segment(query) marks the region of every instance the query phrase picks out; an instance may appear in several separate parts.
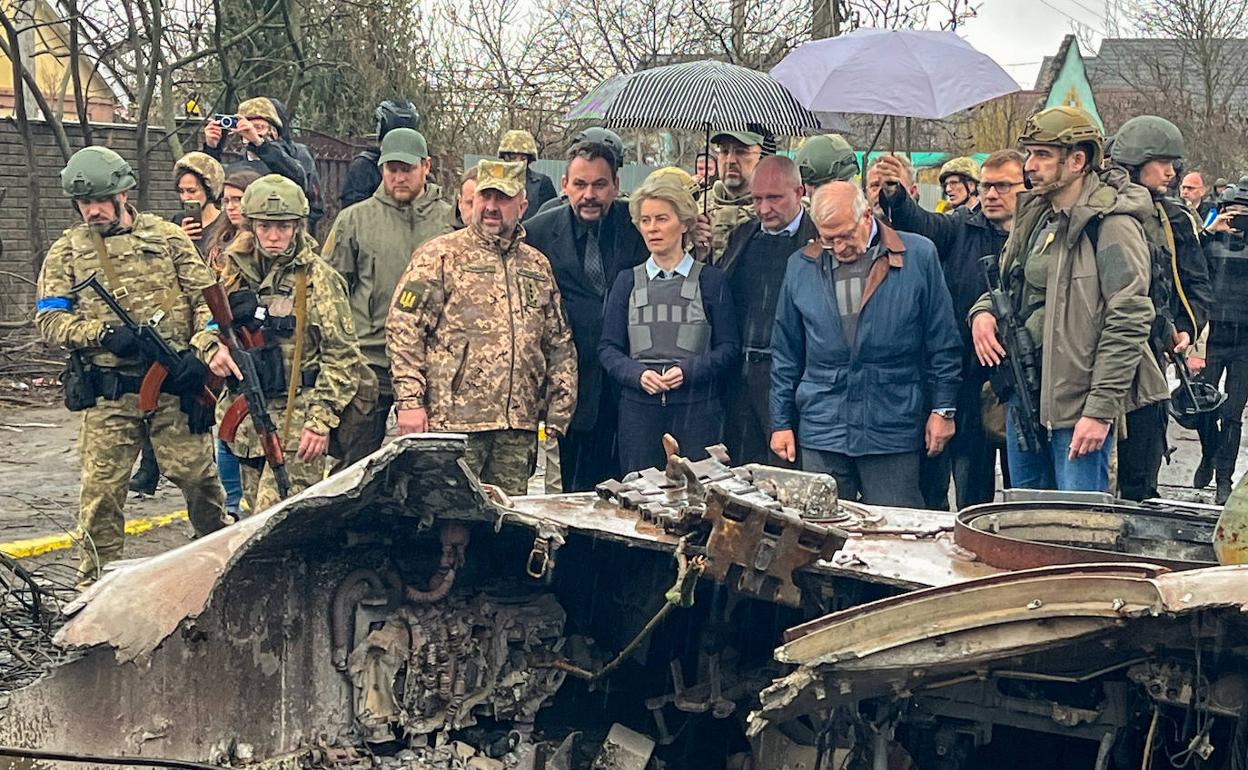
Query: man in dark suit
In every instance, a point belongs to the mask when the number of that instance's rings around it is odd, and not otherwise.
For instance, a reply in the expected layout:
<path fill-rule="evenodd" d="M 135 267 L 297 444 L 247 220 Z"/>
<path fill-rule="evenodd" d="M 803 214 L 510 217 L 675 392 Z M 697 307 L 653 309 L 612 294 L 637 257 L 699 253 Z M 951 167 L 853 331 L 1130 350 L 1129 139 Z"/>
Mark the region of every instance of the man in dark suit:
<path fill-rule="evenodd" d="M 525 222 L 526 241 L 549 257 L 578 353 L 578 396 L 576 410 L 566 435 L 558 441 L 563 492 L 590 491 L 597 483 L 619 475 L 616 435 L 618 395 L 604 376 L 597 353 L 602 330 L 602 313 L 606 294 L 618 272 L 641 264 L 649 256 L 644 241 L 632 223 L 626 204 L 618 203 L 619 185 L 614 150 L 605 144 L 581 141 L 569 150 L 567 169 L 561 183 L 568 204 L 543 213 Z"/>
<path fill-rule="evenodd" d="M 742 334 L 742 369 L 729 394 L 725 431 L 725 441 L 734 464 L 754 462 L 793 467 L 790 463 L 771 452 L 769 446 L 771 432 L 768 400 L 770 387 L 771 337 L 777 302 L 789 257 L 816 237 L 817 229 L 802 205 L 803 186 L 798 166 L 787 157 L 774 155 L 761 159 L 755 171 L 751 186 L 752 204 L 756 217 L 735 228 L 730 234 L 719 265 L 727 274 Z"/>

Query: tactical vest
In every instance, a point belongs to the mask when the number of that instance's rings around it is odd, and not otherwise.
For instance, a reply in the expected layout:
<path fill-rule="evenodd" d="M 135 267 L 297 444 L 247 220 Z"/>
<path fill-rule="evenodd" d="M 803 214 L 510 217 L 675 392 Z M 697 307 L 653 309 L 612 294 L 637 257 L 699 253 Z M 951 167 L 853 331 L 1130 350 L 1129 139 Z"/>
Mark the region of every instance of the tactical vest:
<path fill-rule="evenodd" d="M 645 263 L 633 268 L 634 285 L 629 298 L 628 332 L 630 357 L 644 363 L 671 364 L 705 352 L 710 346 L 711 329 L 705 310 L 699 280 L 703 265 L 695 262 L 688 277 L 649 280 Z"/>
<path fill-rule="evenodd" d="M 1215 323 L 1248 324 L 1248 249 L 1243 235 L 1218 234 L 1208 239 L 1205 245 L 1205 253 L 1209 268 L 1214 297 L 1210 318 Z"/>

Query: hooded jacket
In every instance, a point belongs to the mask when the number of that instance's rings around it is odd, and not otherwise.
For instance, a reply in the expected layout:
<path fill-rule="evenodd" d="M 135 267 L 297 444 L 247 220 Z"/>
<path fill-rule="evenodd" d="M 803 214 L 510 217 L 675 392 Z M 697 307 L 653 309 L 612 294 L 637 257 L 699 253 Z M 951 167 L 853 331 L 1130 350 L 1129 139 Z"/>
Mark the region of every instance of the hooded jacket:
<path fill-rule="evenodd" d="M 441 199 L 441 188 L 428 181 L 422 194 L 408 204 L 400 204 L 379 185 L 369 199 L 342 211 L 336 220 L 322 250 L 325 260 L 346 279 L 350 306 L 361 348 L 370 365 L 388 370 L 389 360 L 386 350 L 386 320 L 394 291 L 414 252 L 426 242 L 450 231 L 450 205 Z"/>
<path fill-rule="evenodd" d="M 1114 420 L 1131 410 L 1169 398 L 1166 380 L 1148 349 L 1148 337 L 1155 313 L 1149 293 L 1152 266 L 1142 225 L 1155 213 L 1152 198 L 1145 188 L 1132 184 L 1124 170 L 1113 168 L 1085 176 L 1082 192 L 1069 211 L 1059 212 L 1049 255 L 1041 329 L 1029 329 L 1042 347 L 1040 421 L 1047 429 L 1072 428 L 1081 417 Z M 1033 193 L 1019 195 L 1014 227 L 1003 249 L 1001 272 L 1007 289 L 1017 302 L 1033 234 L 1053 209 L 1047 197 Z M 986 293 L 970 310 L 968 321 L 980 312 L 992 310 Z M 1101 219 L 1095 248 L 1086 231 L 1090 222 Z"/>

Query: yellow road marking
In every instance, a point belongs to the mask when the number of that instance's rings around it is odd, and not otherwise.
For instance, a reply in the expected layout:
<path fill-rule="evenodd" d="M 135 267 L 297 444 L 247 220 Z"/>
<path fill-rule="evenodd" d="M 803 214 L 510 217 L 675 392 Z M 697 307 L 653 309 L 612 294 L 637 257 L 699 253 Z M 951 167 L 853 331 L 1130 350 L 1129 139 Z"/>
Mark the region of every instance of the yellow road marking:
<path fill-rule="evenodd" d="M 74 539 L 67 533 L 58 534 L 4 543 L 0 543 L 0 552 L 12 558 L 29 558 L 55 551 L 69 548 L 75 545 Z M 184 509 L 175 512 L 128 520 L 124 528 L 127 535 L 133 536 L 180 521 L 188 521 L 188 512 Z"/>

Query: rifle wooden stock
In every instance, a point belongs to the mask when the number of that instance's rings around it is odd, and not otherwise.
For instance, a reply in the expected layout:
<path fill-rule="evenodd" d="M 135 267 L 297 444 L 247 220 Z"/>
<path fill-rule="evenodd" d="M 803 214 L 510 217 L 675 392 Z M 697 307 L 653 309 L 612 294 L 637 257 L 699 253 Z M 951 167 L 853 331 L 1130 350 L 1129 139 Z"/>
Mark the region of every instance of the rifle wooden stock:
<path fill-rule="evenodd" d="M 141 410 L 153 410 L 157 408 L 160 394 L 164 383 L 169 373 L 168 369 L 160 363 L 153 363 L 146 372 L 140 386 L 138 405 Z"/>

